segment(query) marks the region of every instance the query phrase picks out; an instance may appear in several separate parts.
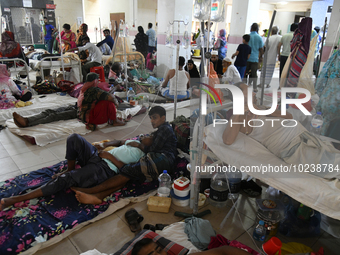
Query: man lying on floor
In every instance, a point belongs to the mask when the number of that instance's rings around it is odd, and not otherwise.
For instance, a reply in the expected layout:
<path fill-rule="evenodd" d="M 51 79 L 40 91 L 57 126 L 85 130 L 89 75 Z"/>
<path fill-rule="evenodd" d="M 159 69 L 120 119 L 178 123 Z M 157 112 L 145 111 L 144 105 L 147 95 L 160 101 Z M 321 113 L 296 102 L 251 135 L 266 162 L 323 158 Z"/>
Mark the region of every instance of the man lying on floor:
<path fill-rule="evenodd" d="M 129 143 L 130 146 L 134 146 L 139 148 L 147 154 L 138 161 L 140 162 L 125 165 L 119 169 L 119 175 L 114 176 L 97 186 L 90 188 L 76 187 L 72 189 L 76 192 L 76 196 L 79 202 L 86 204 L 100 204 L 105 197 L 125 186 L 128 181 L 132 181 L 135 183 L 142 183 L 146 181 L 153 181 L 158 179 L 159 174 L 161 174 L 163 170 L 167 170 L 171 176 L 175 166 L 175 159 L 177 152 L 176 146 L 177 144 L 177 140 L 172 128 L 166 120 L 166 112 L 164 108 L 160 106 L 155 106 L 149 111 L 149 115 L 153 128 L 157 128 L 157 131 L 152 133 L 153 141 L 152 145 L 148 146 L 138 143 Z M 100 149 L 111 145 L 110 143 L 106 143 Z"/>
<path fill-rule="evenodd" d="M 146 154 L 137 147 L 129 146 L 129 143 L 139 143 L 149 147 L 152 143 L 152 137 L 143 137 L 140 142 L 129 140 L 125 142 L 119 141 L 114 141 L 110 144 L 117 147 L 109 151 L 102 151 L 98 153 L 97 149 L 78 134 L 73 134 L 68 137 L 67 141 L 66 156 L 68 167 L 66 171 L 53 175 L 51 181 L 41 187 L 26 194 L 1 199 L 0 210 L 1 210 L 15 203 L 43 196 L 48 196 L 57 193 L 58 191 L 65 190 L 74 186 L 81 187 L 90 187 L 96 185 L 117 174 L 119 168 L 127 164 L 136 162 Z M 76 162 L 82 167 L 75 170 Z"/>
<path fill-rule="evenodd" d="M 122 146 L 126 144 L 127 146 L 107 152 L 98 152 L 97 148 L 93 146 L 80 136 L 76 134 L 69 136 L 67 140 L 66 157 L 68 164 L 68 168 L 66 172 L 60 173 L 52 177 L 53 179 L 45 185 L 26 194 L 1 199 L 0 210 L 19 202 L 43 196 L 47 196 L 57 193 L 58 191 L 74 187 L 78 201 L 85 203 L 96 204 L 101 203 L 103 198 L 115 191 L 122 188 L 130 180 L 143 183 L 146 179 L 153 180 L 157 179 L 161 170 L 166 169 L 171 173 L 174 167 L 176 148 L 176 139 L 173 131 L 171 127 L 165 120 L 165 108 L 157 106 L 150 110 L 149 114 L 153 128 L 159 128 L 153 134 L 151 139 L 147 138 L 141 139 L 141 142 L 135 141 L 130 141 L 124 142 L 119 140 L 104 144 L 104 146 Z M 86 195 L 84 188 L 94 187 L 94 190 L 99 189 L 101 194 Z M 76 161 L 82 168 L 75 169 Z M 120 152 L 121 157 L 115 153 L 116 151 Z M 126 154 L 133 154 L 131 158 Z M 102 190 L 103 185 L 106 188 Z"/>

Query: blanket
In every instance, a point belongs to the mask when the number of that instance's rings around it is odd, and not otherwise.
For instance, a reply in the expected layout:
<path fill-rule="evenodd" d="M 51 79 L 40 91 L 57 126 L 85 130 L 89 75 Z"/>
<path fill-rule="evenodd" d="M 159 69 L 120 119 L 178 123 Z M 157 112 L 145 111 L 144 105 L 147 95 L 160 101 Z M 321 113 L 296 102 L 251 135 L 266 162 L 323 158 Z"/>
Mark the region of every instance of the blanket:
<path fill-rule="evenodd" d="M 66 231 L 72 231 L 76 226 L 101 215 L 108 209 L 110 205 L 116 202 L 121 198 L 140 196 L 158 187 L 158 181 L 145 183 L 137 186 L 132 183 L 128 183 L 123 189 L 105 198 L 103 203 L 99 205 L 90 205 L 80 204 L 76 199 L 71 189 L 59 192 L 51 196 L 42 197 L 18 203 L 0 212 L 0 254 L 6 254 L 11 255 L 26 251 L 31 248 L 64 233 Z M 66 169 L 68 164 L 64 161 L 51 166 L 47 167 L 25 174 L 16 177 L 0 183 L 0 199 L 6 197 L 22 194 L 30 191 L 48 182 L 53 175 Z M 179 176 L 180 171 L 184 172 L 187 162 L 180 158 L 177 162 L 177 169 L 173 179 Z"/>

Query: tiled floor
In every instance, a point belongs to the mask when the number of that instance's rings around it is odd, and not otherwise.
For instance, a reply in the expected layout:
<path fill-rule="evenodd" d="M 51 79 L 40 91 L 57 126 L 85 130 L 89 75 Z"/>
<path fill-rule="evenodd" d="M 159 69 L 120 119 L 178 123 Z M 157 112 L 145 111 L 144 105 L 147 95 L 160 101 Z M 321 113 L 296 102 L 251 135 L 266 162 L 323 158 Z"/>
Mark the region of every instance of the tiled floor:
<path fill-rule="evenodd" d="M 182 220 L 182 218 L 174 216 L 174 211 L 182 211 L 191 212 L 190 208 L 182 208 L 172 205 L 169 214 L 148 212 L 146 202 L 141 202 L 136 204 L 131 204 L 108 217 L 89 225 L 74 233 L 60 242 L 52 246 L 39 251 L 35 254 L 42 255 L 66 254 L 71 255 L 79 254 L 91 249 L 96 249 L 105 253 L 112 253 L 116 251 L 126 242 L 135 236 L 130 230 L 124 218 L 124 214 L 129 208 L 133 207 L 145 217 L 142 225 L 147 223 L 152 224 L 160 223 L 169 224 Z M 43 147 L 33 145 L 14 135 L 6 129 L 0 132 L 0 181 L 17 176 L 17 175 L 35 170 L 47 165 L 52 165 L 64 159 L 66 139 Z M 255 249 L 256 245 L 251 240 L 252 231 L 255 220 L 255 214 L 256 210 L 255 199 L 241 195 L 237 207 L 239 214 L 232 212 L 224 227 L 220 230 L 220 224 L 232 206 L 230 200 L 226 207 L 222 209 L 215 208 L 207 202 L 200 210 L 210 209 L 212 214 L 203 217 L 210 221 L 217 233 L 221 234 L 229 239 L 235 239 Z M 133 117 L 134 124 L 122 129 L 100 130 L 90 133 L 84 136 L 89 142 L 99 141 L 105 139 L 121 139 L 131 137 L 143 133 L 149 133 L 152 129 L 149 118 L 144 115 Z M 317 250 L 323 245 L 326 255 L 339 254 L 340 248 L 340 240 L 333 237 L 324 232 L 320 237 L 310 238 L 301 238 L 297 239 L 289 238 L 279 235 L 284 242 L 290 242 L 295 241 L 303 243 Z M 176 114 L 188 116 L 190 111 L 187 109 L 179 109 Z M 173 116 L 173 110 L 167 113 L 167 120 L 172 120 Z M 136 129 L 140 122 L 142 124 Z"/>

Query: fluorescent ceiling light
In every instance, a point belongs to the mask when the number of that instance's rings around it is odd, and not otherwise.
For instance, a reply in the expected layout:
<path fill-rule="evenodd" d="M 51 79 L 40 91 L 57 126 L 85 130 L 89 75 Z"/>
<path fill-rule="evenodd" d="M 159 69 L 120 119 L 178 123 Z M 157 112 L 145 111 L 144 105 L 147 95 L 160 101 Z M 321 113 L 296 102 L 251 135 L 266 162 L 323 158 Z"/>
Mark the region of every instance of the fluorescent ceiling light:
<path fill-rule="evenodd" d="M 280 1 L 282 2 L 278 2 L 280 3 L 278 4 L 285 5 L 289 2 L 284 1 Z"/>

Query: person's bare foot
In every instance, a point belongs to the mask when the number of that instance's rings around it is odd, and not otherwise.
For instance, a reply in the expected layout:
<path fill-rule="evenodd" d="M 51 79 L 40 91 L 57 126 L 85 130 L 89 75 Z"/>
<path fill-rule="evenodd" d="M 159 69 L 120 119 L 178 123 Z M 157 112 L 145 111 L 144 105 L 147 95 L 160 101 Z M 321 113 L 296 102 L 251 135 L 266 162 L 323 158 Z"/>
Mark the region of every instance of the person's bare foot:
<path fill-rule="evenodd" d="M 75 196 L 78 201 L 79 202 L 83 204 L 94 204 L 92 205 L 101 204 L 103 201 L 101 199 L 96 196 L 96 194 L 89 194 L 76 190 L 75 191 Z"/>
<path fill-rule="evenodd" d="M 71 191 L 72 190 L 75 192 L 79 191 L 83 193 L 91 194 L 93 193 L 91 193 L 89 188 L 74 187 L 71 187 Z"/>
<path fill-rule="evenodd" d="M 19 127 L 26 127 L 28 126 L 28 122 L 27 118 L 25 118 L 15 112 L 13 112 L 13 117 L 15 124 Z"/>
<path fill-rule="evenodd" d="M 117 119 L 113 122 L 113 126 L 123 126 L 127 124 L 125 123 L 127 122 L 123 121 Z"/>
<path fill-rule="evenodd" d="M 0 202 L 0 211 L 1 211 L 10 206 L 14 204 L 15 203 L 13 203 L 11 198 L 2 198 Z"/>

